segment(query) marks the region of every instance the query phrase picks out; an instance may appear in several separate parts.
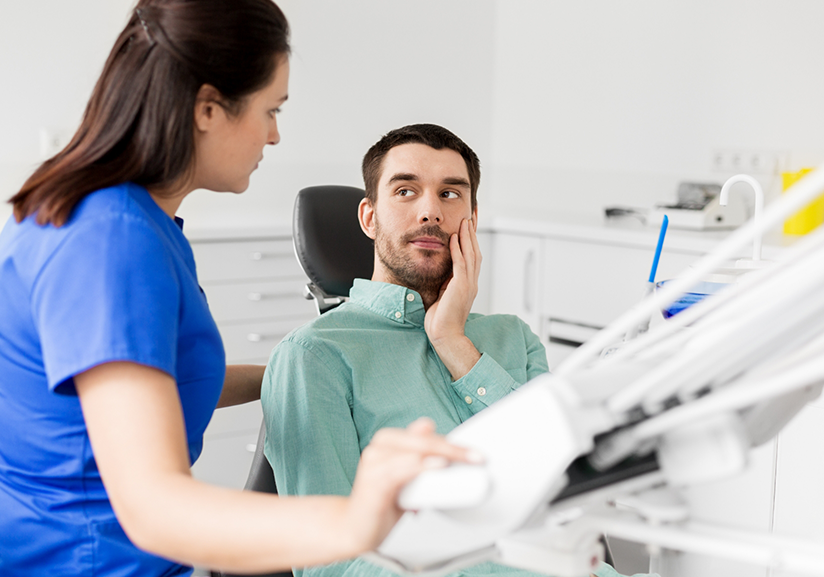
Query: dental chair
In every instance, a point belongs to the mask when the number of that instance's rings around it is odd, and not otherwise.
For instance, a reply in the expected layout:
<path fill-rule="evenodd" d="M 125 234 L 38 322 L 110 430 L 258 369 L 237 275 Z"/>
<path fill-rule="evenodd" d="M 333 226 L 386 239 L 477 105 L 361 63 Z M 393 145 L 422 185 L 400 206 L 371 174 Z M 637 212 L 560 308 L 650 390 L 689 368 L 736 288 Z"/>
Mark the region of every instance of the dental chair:
<path fill-rule="evenodd" d="M 320 315 L 346 301 L 355 278 L 371 278 L 373 265 L 373 243 L 360 229 L 357 217 L 358 206 L 365 193 L 363 189 L 338 185 L 323 185 L 305 188 L 299 191 L 295 203 L 293 215 L 293 239 L 295 254 L 309 281 L 304 290 L 304 297 L 314 300 Z M 266 429 L 264 420 L 261 425 L 252 462 L 244 490 L 277 494 L 277 487 L 273 471 L 264 453 Z M 262 574 L 250 577 L 292 577 L 292 571 Z M 233 574 L 212 571 L 212 577 L 241 577 Z"/>
<path fill-rule="evenodd" d="M 314 300 L 320 314 L 332 309 L 346 300 L 355 278 L 371 278 L 374 260 L 373 242 L 361 230 L 357 217 L 358 206 L 365 194 L 364 189 L 337 185 L 325 185 L 305 188 L 300 191 L 296 199 L 293 216 L 293 237 L 296 256 L 310 282 L 306 285 L 305 296 Z"/>

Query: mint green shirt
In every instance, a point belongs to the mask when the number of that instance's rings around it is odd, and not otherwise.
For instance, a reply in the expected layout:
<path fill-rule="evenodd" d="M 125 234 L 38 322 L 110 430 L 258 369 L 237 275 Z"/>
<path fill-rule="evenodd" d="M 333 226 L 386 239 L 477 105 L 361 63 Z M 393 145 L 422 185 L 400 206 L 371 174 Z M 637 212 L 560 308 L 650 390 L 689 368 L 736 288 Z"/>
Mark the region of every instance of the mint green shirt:
<path fill-rule="evenodd" d="M 402 286 L 358 279 L 351 291 L 350 300 L 291 333 L 273 350 L 264 378 L 261 397 L 267 428 L 265 453 L 273 467 L 279 491 L 282 495 L 350 494 L 360 455 L 377 430 L 384 427 L 404 427 L 417 418 L 425 415 L 435 422 L 442 435 L 531 379 L 548 371 L 545 348 L 525 323 L 513 315 L 469 315 L 464 331 L 482 355 L 470 372 L 455 382 L 431 345 L 424 330 L 424 308 L 419 293 Z M 360 559 L 296 572 L 315 577 L 350 576 L 390 576 L 395 574 Z M 487 575 L 528 575 L 532 573 L 488 563 L 463 570 L 460 575 L 479 577 Z"/>

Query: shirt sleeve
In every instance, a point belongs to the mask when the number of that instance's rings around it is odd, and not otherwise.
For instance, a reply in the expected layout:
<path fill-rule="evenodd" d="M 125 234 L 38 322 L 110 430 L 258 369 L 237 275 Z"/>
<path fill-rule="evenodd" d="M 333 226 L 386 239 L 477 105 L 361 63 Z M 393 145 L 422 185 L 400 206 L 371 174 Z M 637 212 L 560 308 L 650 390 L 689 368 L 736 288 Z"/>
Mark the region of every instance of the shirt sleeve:
<path fill-rule="evenodd" d="M 349 495 L 360 458 L 360 445 L 351 410 L 351 374 L 338 354 L 326 351 L 321 356 L 305 344 L 286 339 L 273 350 L 264 377 L 261 398 L 266 426 L 265 454 L 273 468 L 279 493 L 285 495 L 313 495 L 318 494 Z M 296 576 L 329 577 L 362 575 L 389 577 L 394 574 L 361 559 L 324 566 L 295 570 Z"/>
<path fill-rule="evenodd" d="M 177 331 L 180 307 L 180 290 L 174 266 L 160 237 L 147 223 L 125 216 L 120 218 L 102 219 L 78 224 L 42 268 L 32 288 L 32 312 L 41 341 L 43 360 L 50 390 L 73 394 L 74 386 L 72 377 L 94 366 L 110 361 L 129 361 L 151 366 L 175 375 Z"/>
<path fill-rule="evenodd" d="M 517 322 L 517 326 L 507 337 L 517 341 L 517 345 L 509 348 L 507 353 L 501 353 L 502 359 L 496 360 L 491 354 L 482 351 L 481 358 L 467 374 L 452 383 L 453 390 L 460 396 L 471 413 L 475 414 L 491 405 L 532 379 L 549 371 L 545 348 L 537 335 L 532 332 L 527 324 L 513 316 Z"/>
<path fill-rule="evenodd" d="M 272 352 L 264 377 L 261 398 L 267 430 L 265 453 L 274 470 L 279 493 L 286 495 L 312 495 L 319 494 L 346 495 L 350 493 L 360 456 L 359 441 L 351 410 L 351 379 L 343 362 L 335 363 L 338 359 L 329 354 L 319 355 L 303 344 L 287 340 L 279 344 Z M 330 362 L 339 366 L 329 367 Z"/>

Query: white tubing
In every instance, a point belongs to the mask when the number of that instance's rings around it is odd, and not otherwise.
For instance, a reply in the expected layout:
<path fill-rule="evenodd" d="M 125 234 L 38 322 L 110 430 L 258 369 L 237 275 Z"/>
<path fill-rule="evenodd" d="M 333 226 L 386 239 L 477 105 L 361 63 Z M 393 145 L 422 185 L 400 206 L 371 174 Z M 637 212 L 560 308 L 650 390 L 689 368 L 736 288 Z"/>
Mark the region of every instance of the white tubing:
<path fill-rule="evenodd" d="M 824 346 L 821 346 L 818 357 L 773 376 L 762 380 L 748 379 L 682 406 L 671 409 L 661 415 L 643 422 L 632 429 L 633 437 L 640 440 L 656 437 L 667 431 L 717 413 L 749 407 L 760 401 L 768 399 L 824 381 Z"/>
<path fill-rule="evenodd" d="M 751 176 L 744 174 L 740 174 L 732 177 L 727 180 L 722 187 L 719 197 L 719 203 L 723 206 L 728 204 L 729 191 L 732 185 L 738 182 L 747 182 L 752 188 L 755 195 L 755 199 L 753 219 L 756 228 L 759 227 L 764 205 L 764 194 L 761 186 L 759 182 Z M 753 245 L 753 261 L 761 261 L 761 256 L 762 234 L 758 234 L 754 236 Z"/>
<path fill-rule="evenodd" d="M 756 222 L 751 220 L 734 232 L 712 252 L 697 262 L 694 267 L 685 271 L 684 275 L 674 280 L 659 293 L 654 293 L 637 307 L 632 308 L 573 352 L 559 367 L 556 373 L 562 376 L 580 368 L 599 355 L 601 350 L 617 341 L 634 326 L 673 302 L 697 282 L 737 254 L 749 242 L 757 235 L 762 235 L 805 206 L 817 197 L 824 188 L 824 171 L 823 166 L 801 179 L 766 210 L 763 218 L 756 228 Z"/>

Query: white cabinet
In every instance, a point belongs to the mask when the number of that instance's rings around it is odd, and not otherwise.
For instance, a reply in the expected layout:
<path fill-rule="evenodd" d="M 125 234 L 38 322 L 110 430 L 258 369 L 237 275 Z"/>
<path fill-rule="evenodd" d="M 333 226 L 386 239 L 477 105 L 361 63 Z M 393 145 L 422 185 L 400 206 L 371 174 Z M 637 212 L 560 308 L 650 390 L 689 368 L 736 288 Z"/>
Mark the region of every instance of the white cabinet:
<path fill-rule="evenodd" d="M 783 429 L 778 437 L 778 460 L 776 484 L 774 530 L 776 534 L 798 537 L 811 541 L 824 542 L 824 524 L 820 521 L 824 515 L 824 453 L 821 449 L 821 440 L 824 436 L 824 403 L 820 398 L 805 407 L 798 416 Z M 792 573 L 777 571 L 772 574 L 776 577 L 789 577 Z M 824 573 L 824 561 L 822 561 L 822 573 Z"/>
<path fill-rule="evenodd" d="M 551 238 L 544 240 L 544 259 L 541 269 L 543 275 L 541 305 L 542 314 L 550 318 L 576 322 L 602 328 L 641 300 L 651 267 L 655 247 L 638 247 L 617 245 L 604 242 L 588 242 Z M 687 253 L 664 250 L 660 259 L 656 279 L 660 280 L 675 277 L 699 257 L 700 253 Z"/>
<path fill-rule="evenodd" d="M 553 238 L 544 238 L 543 243 L 543 260 L 541 264 L 540 330 L 540 334 L 547 350 L 550 367 L 557 367 L 573 349 L 641 300 L 649 275 L 655 246 L 643 247 L 616 244 L 604 241 L 599 242 Z M 674 278 L 699 257 L 700 253 L 664 250 L 660 258 L 656 280 Z"/>
<path fill-rule="evenodd" d="M 198 271 L 198 277 L 222 336 L 228 364 L 266 364 L 270 351 L 288 332 L 313 318 L 316 314 L 312 302 L 303 298 L 302 291 L 307 281 L 294 255 L 289 230 L 276 233 L 249 231 L 227 238 L 225 234 L 201 234 L 191 241 Z M 205 433 L 203 453 L 192 468 L 194 476 L 209 483 L 242 489 L 250 467 L 262 415 L 259 401 L 245 405 L 217 410 Z"/>
<path fill-rule="evenodd" d="M 541 292 L 542 239 L 537 236 L 500 233 L 494 233 L 492 237 L 492 271 L 490 281 L 490 312 L 513 314 L 527 322 L 536 334 L 540 334 L 541 313 L 539 308 Z"/>

